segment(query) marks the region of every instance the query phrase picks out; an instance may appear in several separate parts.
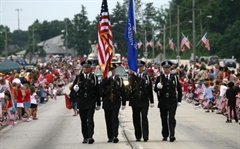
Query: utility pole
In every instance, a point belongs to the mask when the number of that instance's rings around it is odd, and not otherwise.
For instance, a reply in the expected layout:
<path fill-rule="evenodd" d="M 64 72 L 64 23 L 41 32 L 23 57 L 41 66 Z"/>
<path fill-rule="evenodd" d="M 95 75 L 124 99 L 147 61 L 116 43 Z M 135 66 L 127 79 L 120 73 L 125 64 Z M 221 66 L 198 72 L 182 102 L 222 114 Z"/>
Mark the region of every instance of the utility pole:
<path fill-rule="evenodd" d="M 4 29 L 5 33 L 5 51 L 6 53 L 5 56 L 6 54 L 5 59 L 6 60 L 8 56 L 8 40 L 7 31 L 8 30 Z"/>
<path fill-rule="evenodd" d="M 172 38 L 171 33 L 171 3 L 170 1 L 169 8 L 169 26 L 170 24 L 169 32 L 170 30 L 169 36 L 170 34 L 169 38 Z"/>
<path fill-rule="evenodd" d="M 203 32 L 202 21 L 202 14 L 200 9 L 200 26 L 201 38 L 203 36 Z"/>
<path fill-rule="evenodd" d="M 153 45 L 152 46 L 152 50 L 153 62 L 155 62 L 155 57 L 154 44 L 154 28 L 152 26 L 152 41 Z"/>
<path fill-rule="evenodd" d="M 176 47 L 177 53 L 177 61 L 179 65 L 180 55 L 180 19 L 179 16 L 180 18 L 179 4 L 177 7 L 177 49 Z"/>
<path fill-rule="evenodd" d="M 164 31 L 163 44 L 163 56 L 162 60 L 165 60 L 166 58 L 165 52 L 166 48 L 165 50 L 166 46 L 165 44 L 166 40 L 166 28 L 164 24 L 163 32 Z"/>
<path fill-rule="evenodd" d="M 34 42 L 34 33 L 35 29 L 34 31 L 34 26 L 31 27 L 33 27 L 32 30 L 32 54 L 30 63 L 32 63 L 32 60 L 34 56 L 35 47 Z"/>
<path fill-rule="evenodd" d="M 192 0 L 192 22 L 193 36 L 193 50 L 194 62 L 194 66 L 196 66 L 196 43 L 195 39 L 196 41 L 195 36 L 195 0 Z"/>
<path fill-rule="evenodd" d="M 147 58 L 148 56 L 147 48 L 146 43 L 147 42 L 146 35 L 146 29 L 145 31 L 145 35 L 144 33 L 145 37 L 145 46 L 144 57 Z"/>
<path fill-rule="evenodd" d="M 14 9 L 17 11 L 18 15 L 18 30 L 20 30 L 20 17 L 19 12 L 23 10 L 21 9 Z"/>
<path fill-rule="evenodd" d="M 68 23 L 66 19 L 66 28 L 65 33 L 66 39 L 65 37 L 66 40 L 66 44 L 65 42 L 67 57 L 69 53 L 68 52 Z"/>

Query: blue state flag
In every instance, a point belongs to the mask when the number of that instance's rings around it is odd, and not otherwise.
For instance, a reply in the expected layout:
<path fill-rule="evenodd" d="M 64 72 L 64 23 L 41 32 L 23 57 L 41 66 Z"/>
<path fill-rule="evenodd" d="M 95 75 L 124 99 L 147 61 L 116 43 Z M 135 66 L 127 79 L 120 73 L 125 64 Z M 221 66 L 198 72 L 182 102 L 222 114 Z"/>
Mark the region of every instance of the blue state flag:
<path fill-rule="evenodd" d="M 129 0 L 129 4 L 128 15 L 126 23 L 125 38 L 128 42 L 128 64 L 130 69 L 136 72 L 137 72 L 138 68 L 137 61 L 138 52 L 137 49 L 137 45 L 135 37 L 136 29 L 135 13 L 134 0 Z"/>

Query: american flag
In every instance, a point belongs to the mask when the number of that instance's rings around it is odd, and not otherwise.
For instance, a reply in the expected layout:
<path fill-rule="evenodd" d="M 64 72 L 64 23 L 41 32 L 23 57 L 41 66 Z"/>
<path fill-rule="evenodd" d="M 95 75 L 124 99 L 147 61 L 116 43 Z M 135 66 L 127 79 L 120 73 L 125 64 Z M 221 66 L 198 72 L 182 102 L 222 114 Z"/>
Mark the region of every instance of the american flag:
<path fill-rule="evenodd" d="M 161 41 L 157 41 L 156 46 L 157 44 L 157 48 L 158 46 L 161 50 L 163 48 L 161 43 L 159 42 Z"/>
<path fill-rule="evenodd" d="M 112 29 L 111 24 L 109 18 L 109 14 L 108 9 L 107 0 L 103 0 L 102 3 L 100 15 L 100 17 L 98 25 L 98 59 L 99 67 L 102 73 L 103 73 L 103 77 L 105 78 L 107 74 L 109 66 L 112 60 L 113 55 L 113 51 L 112 34 Z"/>
<path fill-rule="evenodd" d="M 170 49 L 174 50 L 174 46 L 173 39 L 169 39 L 169 43 Z"/>
<path fill-rule="evenodd" d="M 148 42 L 147 41 L 145 47 L 146 45 L 146 48 L 151 44 Z"/>
<path fill-rule="evenodd" d="M 206 49 L 210 50 L 210 45 L 207 33 L 205 33 L 201 40 L 204 44 Z"/>
<path fill-rule="evenodd" d="M 185 45 L 189 50 L 190 48 L 190 43 L 188 39 L 188 38 L 183 35 L 182 36 L 181 47 L 181 51 L 184 51 L 185 49 Z"/>
<path fill-rule="evenodd" d="M 138 49 L 140 49 L 143 43 L 141 41 L 137 43 L 138 47 Z"/>

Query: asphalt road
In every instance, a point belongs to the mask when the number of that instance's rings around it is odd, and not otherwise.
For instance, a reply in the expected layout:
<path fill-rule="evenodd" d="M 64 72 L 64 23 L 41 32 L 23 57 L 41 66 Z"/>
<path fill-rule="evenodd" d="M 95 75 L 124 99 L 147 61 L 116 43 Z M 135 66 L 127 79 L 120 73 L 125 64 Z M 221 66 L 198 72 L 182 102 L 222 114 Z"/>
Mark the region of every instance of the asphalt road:
<path fill-rule="evenodd" d="M 203 109 L 197 108 L 196 110 L 193 105 L 183 101 L 181 106 L 177 109 L 177 113 L 176 117 L 177 121 L 176 134 L 176 141 L 172 143 L 167 141 L 166 143 L 162 141 L 159 109 L 156 108 L 157 102 L 156 95 L 155 98 L 155 108 L 149 108 L 149 121 L 150 133 L 148 142 L 135 142 L 134 131 L 132 121 L 132 116 L 131 107 L 128 106 L 124 111 L 120 110 L 120 114 L 119 116 L 121 124 L 119 131 L 119 138 L 120 142 L 116 144 L 112 143 L 107 143 L 107 137 L 103 110 L 97 111 L 95 113 L 95 131 L 94 138 L 96 142 L 92 145 L 88 144 L 82 144 L 82 136 L 80 130 L 80 116 L 72 117 L 73 111 L 67 109 L 66 110 L 63 95 L 56 100 L 50 100 L 47 104 L 39 106 L 39 110 L 38 114 L 39 120 L 30 122 L 19 122 L 14 126 L 9 126 L 0 130 L 0 149 L 81 149 L 158 149 L 240 149 L 240 125 L 234 122 L 232 123 L 225 123 L 226 118 L 224 116 L 213 113 L 205 113 Z"/>

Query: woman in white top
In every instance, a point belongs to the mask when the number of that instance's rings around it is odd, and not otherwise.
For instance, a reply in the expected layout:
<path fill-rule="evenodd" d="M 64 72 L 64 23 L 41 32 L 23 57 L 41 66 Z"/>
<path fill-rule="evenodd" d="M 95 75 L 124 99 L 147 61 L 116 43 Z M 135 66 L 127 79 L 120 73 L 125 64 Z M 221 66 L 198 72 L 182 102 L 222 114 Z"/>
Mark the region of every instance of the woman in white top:
<path fill-rule="evenodd" d="M 39 101 L 38 94 L 37 96 L 35 88 L 36 87 L 32 86 L 30 88 L 30 95 L 31 93 L 30 97 L 31 103 L 31 108 L 30 106 L 31 109 L 31 113 L 33 121 L 34 120 L 38 120 L 37 115 L 37 109 Z"/>

